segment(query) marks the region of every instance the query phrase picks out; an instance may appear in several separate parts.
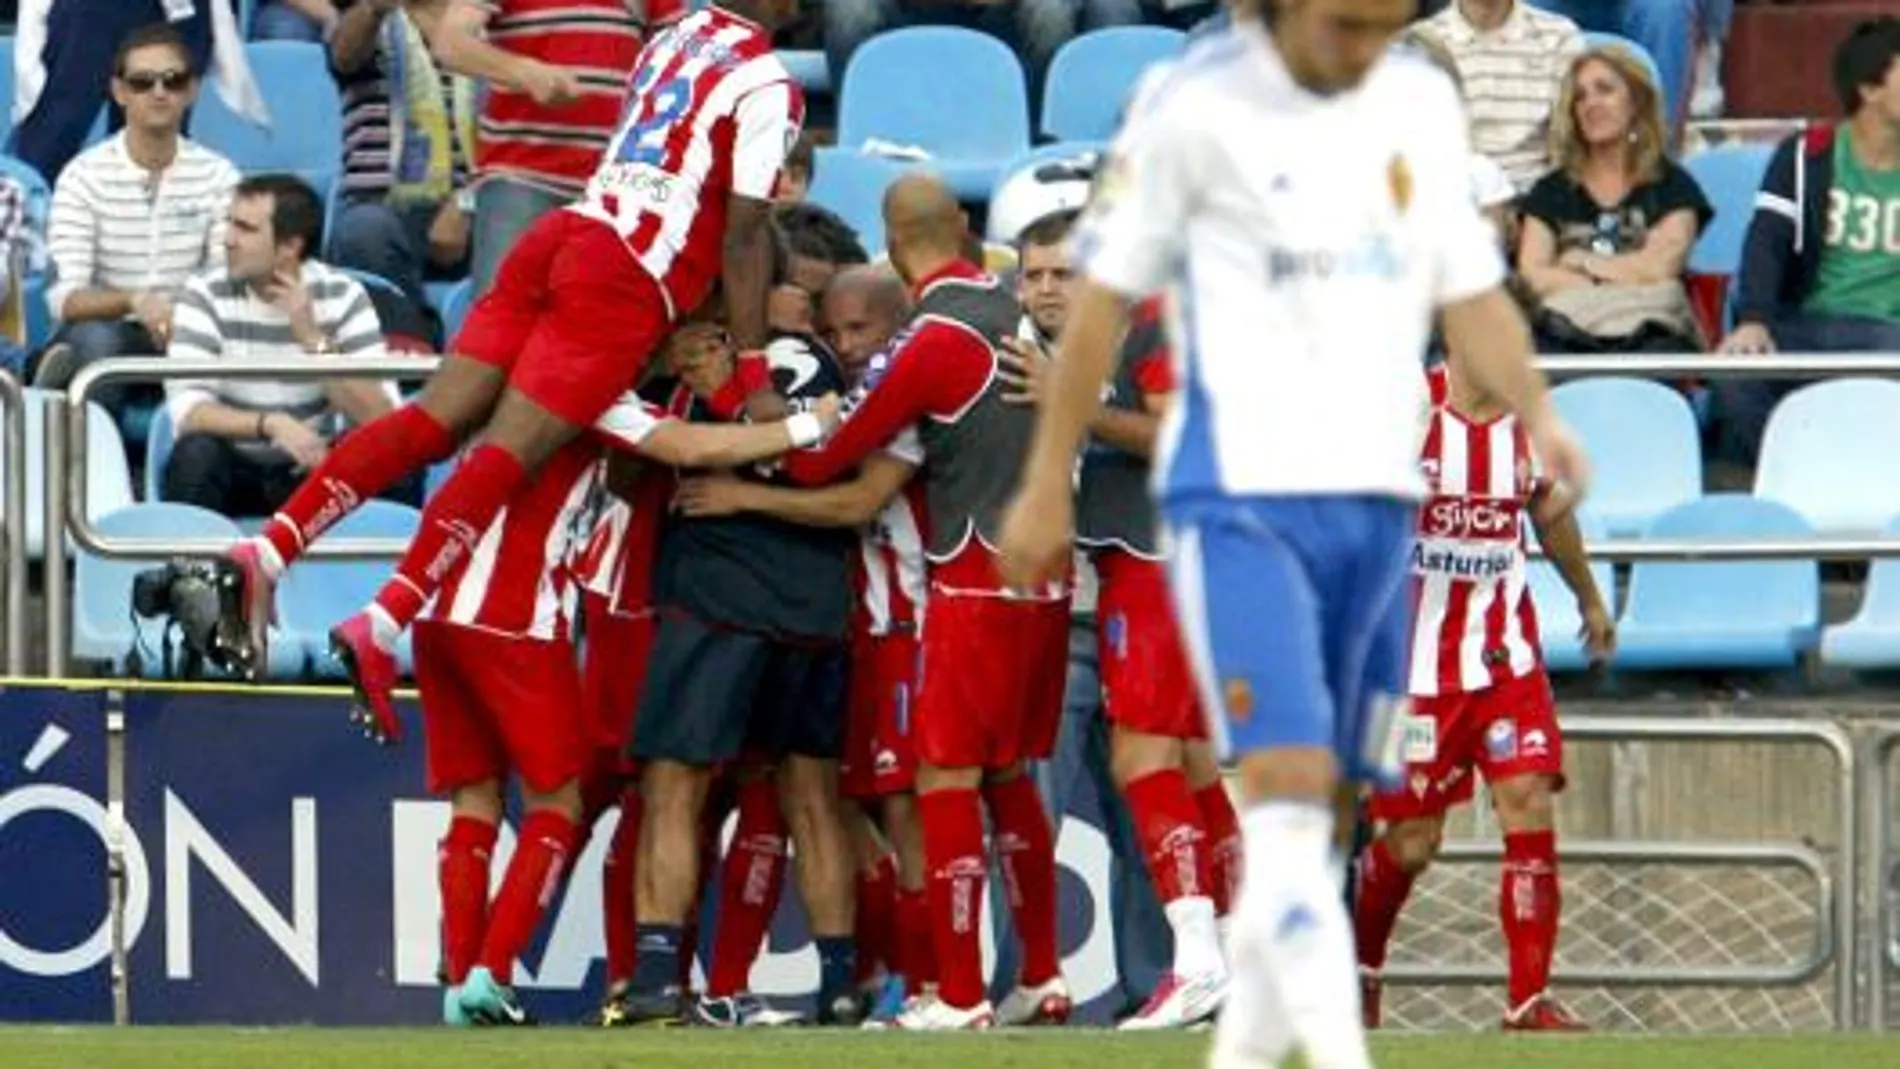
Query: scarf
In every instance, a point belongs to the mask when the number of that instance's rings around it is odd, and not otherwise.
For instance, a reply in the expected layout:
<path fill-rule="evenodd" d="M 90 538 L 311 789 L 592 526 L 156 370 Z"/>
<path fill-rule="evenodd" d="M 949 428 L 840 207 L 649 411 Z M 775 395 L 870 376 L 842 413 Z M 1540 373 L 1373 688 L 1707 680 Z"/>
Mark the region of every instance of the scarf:
<path fill-rule="evenodd" d="M 387 66 L 391 175 L 390 200 L 395 203 L 440 202 L 454 191 L 458 159 L 465 163 L 472 158 L 475 106 L 473 81 L 460 75 L 445 83 L 417 24 L 400 9 L 382 23 L 380 44 Z"/>

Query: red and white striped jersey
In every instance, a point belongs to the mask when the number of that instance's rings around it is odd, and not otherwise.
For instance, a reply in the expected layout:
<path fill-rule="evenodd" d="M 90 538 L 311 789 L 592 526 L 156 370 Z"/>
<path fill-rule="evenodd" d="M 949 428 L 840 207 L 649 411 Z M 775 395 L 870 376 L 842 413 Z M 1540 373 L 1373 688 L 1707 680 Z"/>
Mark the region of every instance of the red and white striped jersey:
<path fill-rule="evenodd" d="M 572 561 L 593 533 L 600 504 L 602 441 L 616 448 L 632 450 L 663 421 L 663 413 L 632 401 L 616 405 L 598 426 L 596 436 L 577 439 L 561 449 L 506 506 L 443 585 L 426 612 L 435 620 L 497 633 L 544 640 L 561 639 L 570 635 L 577 594 Z"/>
<path fill-rule="evenodd" d="M 921 624 L 926 591 L 926 564 L 923 550 L 926 540 L 927 508 L 921 479 L 913 479 L 862 531 L 858 571 L 860 595 L 859 625 L 867 635 L 878 636 L 915 629 Z"/>
<path fill-rule="evenodd" d="M 1451 407 L 1434 384 L 1435 404 L 1428 417 L 1420 465 L 1429 490 L 1419 514 L 1418 537 L 1413 549 L 1414 622 L 1409 693 L 1419 697 L 1479 691 L 1533 671 L 1542 661 L 1534 608 L 1527 586 L 1523 523 L 1536 482 L 1528 436 L 1516 417 L 1508 415 L 1482 422 L 1469 420 Z"/>
<path fill-rule="evenodd" d="M 715 6 L 680 17 L 658 32 L 638 57 L 619 127 L 580 201 L 569 209 L 613 225 L 645 271 L 658 281 L 677 315 L 698 306 L 719 274 L 728 196 L 770 200 L 785 159 L 801 128 L 804 108 L 802 91 L 773 52 L 769 34 L 756 24 Z"/>

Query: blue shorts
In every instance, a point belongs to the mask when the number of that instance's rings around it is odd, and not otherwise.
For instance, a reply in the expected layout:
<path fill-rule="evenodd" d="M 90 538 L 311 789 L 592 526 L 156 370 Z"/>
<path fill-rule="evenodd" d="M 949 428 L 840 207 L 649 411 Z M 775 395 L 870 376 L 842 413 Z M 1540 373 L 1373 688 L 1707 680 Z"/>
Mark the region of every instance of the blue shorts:
<path fill-rule="evenodd" d="M 1171 585 L 1213 740 L 1222 758 L 1278 748 L 1323 746 L 1335 752 L 1344 777 L 1390 786 L 1400 773 L 1392 728 L 1404 691 L 1410 613 L 1406 585 L 1415 519 L 1412 504 L 1383 496 L 1278 496 L 1246 498 L 1186 498 L 1166 503 Z"/>

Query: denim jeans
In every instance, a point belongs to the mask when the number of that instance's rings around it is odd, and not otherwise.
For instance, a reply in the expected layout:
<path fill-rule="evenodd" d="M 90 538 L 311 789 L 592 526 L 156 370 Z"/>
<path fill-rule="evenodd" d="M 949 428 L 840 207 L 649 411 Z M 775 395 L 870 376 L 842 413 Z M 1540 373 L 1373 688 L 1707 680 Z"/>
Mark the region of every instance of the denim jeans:
<path fill-rule="evenodd" d="M 841 84 L 850 56 L 861 43 L 880 32 L 898 27 L 950 25 L 980 30 L 998 38 L 1018 53 L 1027 73 L 1031 116 L 1039 115 L 1042 82 L 1051 58 L 1061 46 L 1080 32 L 1107 27 L 1142 23 L 1143 12 L 1140 0 L 1003 0 L 993 3 L 970 3 L 965 0 L 826 0 L 823 13 L 825 50 L 834 87 Z"/>
<path fill-rule="evenodd" d="M 538 187 L 500 176 L 490 176 L 483 179 L 476 192 L 476 207 L 471 236 L 470 273 L 476 295 L 485 293 L 494 280 L 502 262 L 518 238 L 541 216 L 567 203 L 568 197 Z"/>
<path fill-rule="evenodd" d="M 1753 468 L 1758 458 L 1762 437 L 1771 412 L 1783 397 L 1807 383 L 1803 381 L 1762 379 L 1721 379 L 1711 384 L 1710 415 L 1711 459 Z M 1900 322 L 1847 316 L 1798 313 L 1777 318 L 1768 328 L 1778 350 L 1787 353 L 1822 353 L 1871 352 L 1900 354 Z"/>
<path fill-rule="evenodd" d="M 32 384 L 45 389 L 64 390 L 78 372 L 95 362 L 115 357 L 164 357 L 164 349 L 141 324 L 131 320 L 84 320 L 62 324 L 42 354 L 33 373 Z M 154 383 L 119 381 L 94 390 L 89 396 L 114 416 L 128 442 L 143 442 L 151 410 L 162 397 L 162 387 Z M 63 346 L 69 350 L 66 357 L 50 361 L 44 357 Z"/>
<path fill-rule="evenodd" d="M 378 201 L 361 201 L 348 205 L 339 216 L 330 238 L 328 259 L 333 265 L 374 273 L 396 284 L 419 307 L 427 307 L 424 283 L 430 269 L 428 231 L 437 212 L 437 205 L 421 202 L 397 207 Z"/>
<path fill-rule="evenodd" d="M 1666 126 L 1673 129 L 1685 115 L 1693 84 L 1695 52 L 1704 39 L 1719 40 L 1725 35 L 1735 0 L 1532 0 L 1537 6 L 1564 15 L 1577 23 L 1585 31 L 1616 33 L 1643 46 L 1655 60 L 1662 83 Z"/>
<path fill-rule="evenodd" d="M 280 40 L 315 43 L 323 42 L 323 27 L 306 15 L 280 0 L 265 2 L 254 11 L 250 31 L 250 38 L 255 41 Z"/>

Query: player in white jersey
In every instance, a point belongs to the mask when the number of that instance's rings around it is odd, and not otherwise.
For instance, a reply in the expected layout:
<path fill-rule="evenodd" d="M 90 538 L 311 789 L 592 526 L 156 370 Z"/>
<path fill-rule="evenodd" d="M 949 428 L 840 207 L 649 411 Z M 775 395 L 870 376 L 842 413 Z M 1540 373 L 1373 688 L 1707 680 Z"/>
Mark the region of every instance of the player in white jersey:
<path fill-rule="evenodd" d="M 1470 202 L 1464 114 L 1449 80 L 1417 59 L 1387 55 L 1387 44 L 1413 14 L 1413 0 L 1280 0 L 1197 44 L 1132 107 L 1076 241 L 1083 282 L 1003 544 L 1013 583 L 1029 583 L 1061 565 L 1071 540 L 1073 458 L 1101 394 L 1131 299 L 1167 288 L 1182 396 L 1168 414 L 1155 467 L 1176 605 L 1215 739 L 1239 756 L 1246 861 L 1241 902 L 1232 919 L 1232 989 L 1216 1033 L 1212 1064 L 1222 1068 L 1276 1064 L 1297 1046 L 1312 1069 L 1362 1069 L 1370 1064 L 1361 1022 L 1336 810 L 1349 811 L 1355 781 L 1391 777 L 1396 756 L 1391 724 L 1403 698 L 1403 590 L 1418 494 L 1417 436 L 1426 401 L 1420 367 L 1435 309 L 1474 382 L 1520 418 L 1564 499 L 1581 488 L 1587 465 L 1531 363 L 1528 330 L 1507 294 L 1493 236 Z"/>

